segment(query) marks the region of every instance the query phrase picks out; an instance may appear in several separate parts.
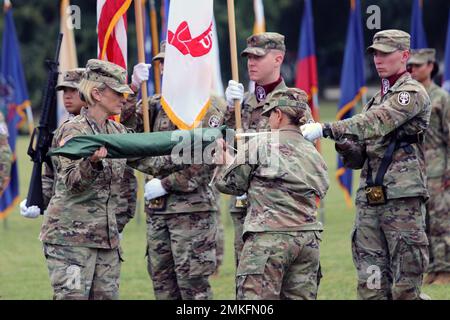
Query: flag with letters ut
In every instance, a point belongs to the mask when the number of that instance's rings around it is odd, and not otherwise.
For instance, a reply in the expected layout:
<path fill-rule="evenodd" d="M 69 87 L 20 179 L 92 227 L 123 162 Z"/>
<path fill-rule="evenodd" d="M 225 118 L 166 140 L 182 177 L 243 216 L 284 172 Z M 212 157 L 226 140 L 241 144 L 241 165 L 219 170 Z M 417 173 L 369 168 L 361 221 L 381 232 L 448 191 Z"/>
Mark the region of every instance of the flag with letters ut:
<path fill-rule="evenodd" d="M 102 60 L 107 60 L 127 69 L 127 18 L 126 13 L 131 4 L 132 0 L 97 0 L 97 18 L 98 40 L 98 58 Z"/>
<path fill-rule="evenodd" d="M 448 18 L 447 33 L 446 43 L 445 54 L 445 58 L 444 65 L 445 71 L 444 69 L 443 85 L 444 89 L 446 89 L 449 93 L 450 91 L 450 9 L 449 12 Z"/>
<path fill-rule="evenodd" d="M 364 47 L 361 16 L 360 11 L 360 0 L 351 0 L 351 8 L 347 32 L 347 38 L 346 43 L 340 83 L 341 95 L 336 118 L 339 120 L 347 119 L 353 115 L 355 106 L 362 98 L 366 91 L 364 75 Z M 352 170 L 348 169 L 344 167 L 340 157 L 338 155 L 338 164 L 336 176 L 339 184 L 343 190 L 345 199 L 348 206 L 351 207 L 352 203 L 351 199 L 352 187 Z"/>
<path fill-rule="evenodd" d="M 415 49 L 426 48 L 428 47 L 426 37 L 426 35 L 423 24 L 423 0 L 413 0 L 413 5 L 411 19 L 411 29 L 410 33 L 411 37 L 411 49 Z"/>
<path fill-rule="evenodd" d="M 15 205 L 19 203 L 19 185 L 18 166 L 16 156 L 16 139 L 18 135 L 18 128 L 25 118 L 24 109 L 30 105 L 23 69 L 21 61 L 21 56 L 13 16 L 13 12 L 10 1 L 4 1 L 3 35 L 1 52 L 0 83 L 0 111 L 4 113 L 5 119 L 7 123 L 9 133 L 8 142 L 13 153 L 13 159 L 10 176 L 10 181 L 0 198 L 0 219 L 4 218 L 13 210 Z"/>
<path fill-rule="evenodd" d="M 170 5 L 163 81 L 161 103 L 165 111 L 173 123 L 180 129 L 192 129 L 198 125 L 209 108 L 212 83 L 213 62 L 212 58 L 213 38 L 213 0 L 171 0 Z"/>

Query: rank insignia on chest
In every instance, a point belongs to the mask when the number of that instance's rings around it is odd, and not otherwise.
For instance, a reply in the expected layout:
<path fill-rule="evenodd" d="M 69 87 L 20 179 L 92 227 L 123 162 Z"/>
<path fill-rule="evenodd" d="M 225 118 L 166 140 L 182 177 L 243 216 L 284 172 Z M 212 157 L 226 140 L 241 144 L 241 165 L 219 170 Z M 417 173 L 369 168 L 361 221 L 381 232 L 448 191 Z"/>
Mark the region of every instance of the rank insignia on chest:
<path fill-rule="evenodd" d="M 209 127 L 215 128 L 219 126 L 220 124 L 220 120 L 218 116 L 217 115 L 213 115 L 209 118 L 208 123 Z"/>

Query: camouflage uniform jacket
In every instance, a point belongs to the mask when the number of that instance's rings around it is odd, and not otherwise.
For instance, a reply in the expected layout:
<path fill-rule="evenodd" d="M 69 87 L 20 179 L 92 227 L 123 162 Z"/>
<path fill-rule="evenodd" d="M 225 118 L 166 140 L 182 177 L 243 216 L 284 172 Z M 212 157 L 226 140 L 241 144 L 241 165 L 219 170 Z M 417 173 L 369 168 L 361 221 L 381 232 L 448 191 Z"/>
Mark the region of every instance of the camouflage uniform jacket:
<path fill-rule="evenodd" d="M 243 102 L 241 105 L 241 119 L 242 127 L 243 131 L 261 131 L 259 130 L 267 131 L 271 129 L 268 123 L 268 118 L 261 115 L 265 101 L 258 102 L 256 96 L 254 92 L 246 92 L 244 96 Z M 234 112 L 227 112 L 225 118 L 225 122 L 228 127 L 232 128 L 236 128 L 235 116 Z M 240 213 L 246 209 L 244 208 L 237 208 L 235 205 L 235 198 L 232 196 L 230 204 L 230 213 Z M 276 87 L 273 91 L 277 90 L 286 89 L 288 88 L 283 79 Z"/>
<path fill-rule="evenodd" d="M 9 183 L 11 166 L 12 156 L 11 150 L 8 141 L 8 129 L 5 123 L 4 118 L 2 113 L 0 113 L 0 196 L 1 196 Z"/>
<path fill-rule="evenodd" d="M 174 166 L 169 157 L 165 157 L 163 161 L 161 157 L 153 157 L 151 163 L 151 175 L 157 178 L 161 179 L 161 183 L 168 193 L 165 197 L 166 207 L 162 210 L 154 211 L 155 214 L 163 214 L 186 213 L 212 211 L 217 211 L 216 201 L 214 197 L 212 189 L 208 185 L 211 179 L 214 168 L 212 165 L 202 164 L 185 165 L 180 167 Z M 177 127 L 174 125 L 160 105 L 161 95 L 155 95 L 149 99 L 149 113 L 152 132 L 177 130 Z M 205 116 L 201 126 L 217 127 L 223 123 L 224 115 L 226 109 L 225 102 L 218 97 L 212 96 L 211 105 Z M 138 108 L 128 105 L 122 110 L 121 121 L 125 126 L 138 132 L 143 132 L 142 108 L 139 103 Z"/>
<path fill-rule="evenodd" d="M 73 160 L 63 157 L 52 157 L 52 162 L 56 175 L 54 194 L 51 198 L 45 215 L 40 235 L 40 240 L 47 243 L 109 249 L 119 246 L 119 234 L 131 217 L 127 216 L 120 208 L 120 202 L 123 197 L 121 193 L 121 181 L 127 163 L 127 159 L 103 159 L 101 163 L 94 165 L 87 159 Z M 101 128 L 87 113 L 83 108 L 81 114 L 60 126 L 55 133 L 53 147 L 61 145 L 66 141 L 75 136 L 93 134 L 102 134 L 127 133 L 127 129 L 122 125 L 114 121 L 106 120 L 105 125 Z M 134 163 L 135 167 L 138 163 L 143 171 L 146 162 L 149 158 L 145 158 Z"/>
<path fill-rule="evenodd" d="M 443 178 L 446 172 L 448 176 L 449 162 L 448 158 L 450 150 L 449 146 L 450 140 L 450 100 L 447 92 L 434 83 L 433 82 L 427 90 L 430 97 L 432 110 L 431 113 L 430 122 L 425 139 L 425 156 L 427 167 L 427 178 Z"/>
<path fill-rule="evenodd" d="M 282 129 L 265 136 L 259 136 L 257 143 L 249 142 L 249 153 L 254 154 L 259 147 L 267 148 L 267 153 L 258 149 L 260 157 L 255 164 L 251 164 L 247 161 L 241 165 L 236 161 L 225 170 L 221 179 L 216 182 L 216 187 L 223 193 L 237 195 L 247 192 L 248 202 L 247 214 L 244 224 L 244 232 L 259 232 L 274 231 L 281 232 L 313 230 L 322 230 L 321 224 L 316 220 L 316 197 L 323 198 L 328 190 L 329 184 L 326 164 L 313 145 L 304 139 L 299 130 L 295 129 Z"/>
<path fill-rule="evenodd" d="M 370 162 L 373 176 L 375 176 L 390 140 L 390 133 L 401 127 L 401 132 L 407 135 L 415 135 L 426 131 L 429 123 L 431 109 L 429 97 L 422 85 L 411 78 L 410 73 L 404 73 L 383 97 L 379 92 L 368 102 L 361 113 L 348 119 L 332 123 L 331 127 L 335 140 L 339 140 L 345 137 L 350 137 L 358 142 L 360 147 L 354 150 L 360 156 L 363 152 L 365 161 L 361 163 L 362 169 L 359 187 L 356 196 L 356 202 L 366 202 L 365 189 L 368 167 L 366 163 Z M 394 152 L 393 160 L 385 174 L 383 183 L 387 189 L 387 199 L 393 199 L 407 197 L 416 197 L 421 196 L 428 199 L 424 155 L 424 148 L 422 143 L 411 144 L 412 153 L 408 153 L 403 147 Z"/>

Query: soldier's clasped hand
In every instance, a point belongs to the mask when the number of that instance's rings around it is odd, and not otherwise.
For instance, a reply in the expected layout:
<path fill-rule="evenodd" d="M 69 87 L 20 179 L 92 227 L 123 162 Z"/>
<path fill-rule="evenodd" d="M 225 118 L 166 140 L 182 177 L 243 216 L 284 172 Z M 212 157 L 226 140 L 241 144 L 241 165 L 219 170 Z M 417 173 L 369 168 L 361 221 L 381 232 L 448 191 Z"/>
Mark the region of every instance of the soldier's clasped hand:
<path fill-rule="evenodd" d="M 243 84 L 236 82 L 238 81 L 230 80 L 228 84 L 228 86 L 225 92 L 226 99 L 228 107 L 234 107 L 234 101 L 237 100 L 241 103 L 243 102 L 244 94 L 244 88 Z"/>
<path fill-rule="evenodd" d="M 323 138 L 323 128 L 321 123 L 307 123 L 309 124 L 305 124 L 300 127 L 302 134 L 306 140 L 311 141 L 311 142 L 319 138 Z"/>
<path fill-rule="evenodd" d="M 107 154 L 108 153 L 106 148 L 103 146 L 96 151 L 95 152 L 90 158 L 89 156 L 89 161 L 95 163 L 100 161 L 105 158 L 106 158 Z"/>

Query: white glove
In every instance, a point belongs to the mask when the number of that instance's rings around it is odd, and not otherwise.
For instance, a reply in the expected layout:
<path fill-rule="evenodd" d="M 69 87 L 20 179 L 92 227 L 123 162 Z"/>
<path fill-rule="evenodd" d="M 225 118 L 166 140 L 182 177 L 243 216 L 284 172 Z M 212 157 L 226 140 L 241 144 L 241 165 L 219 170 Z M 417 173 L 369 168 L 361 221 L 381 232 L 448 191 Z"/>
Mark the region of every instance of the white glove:
<path fill-rule="evenodd" d="M 146 183 L 145 185 L 144 196 L 147 201 L 160 197 L 167 194 L 167 192 L 162 185 L 161 180 L 156 178 L 153 178 L 153 179 Z"/>
<path fill-rule="evenodd" d="M 311 141 L 311 142 L 319 138 L 323 138 L 323 128 L 321 123 L 307 123 L 309 124 L 305 124 L 300 127 L 302 134 L 306 140 Z"/>
<path fill-rule="evenodd" d="M 40 214 L 40 210 L 38 206 L 33 206 L 35 205 L 28 207 L 26 205 L 27 199 L 24 199 L 20 204 L 20 213 L 23 217 L 30 218 L 37 218 Z"/>
<path fill-rule="evenodd" d="M 139 88 L 141 84 L 143 81 L 147 81 L 149 78 L 149 69 L 151 68 L 151 64 L 142 63 L 138 63 L 140 64 L 135 65 L 133 69 L 132 80 L 132 84 L 135 88 Z"/>
<path fill-rule="evenodd" d="M 245 193 L 239 196 L 236 196 L 236 200 L 246 200 L 247 198 L 247 193 Z"/>
<path fill-rule="evenodd" d="M 244 85 L 233 80 L 229 80 L 228 86 L 225 92 L 226 99 L 228 107 L 229 106 L 234 106 L 234 100 L 239 100 L 240 104 L 241 103 L 243 102 L 244 92 Z"/>

